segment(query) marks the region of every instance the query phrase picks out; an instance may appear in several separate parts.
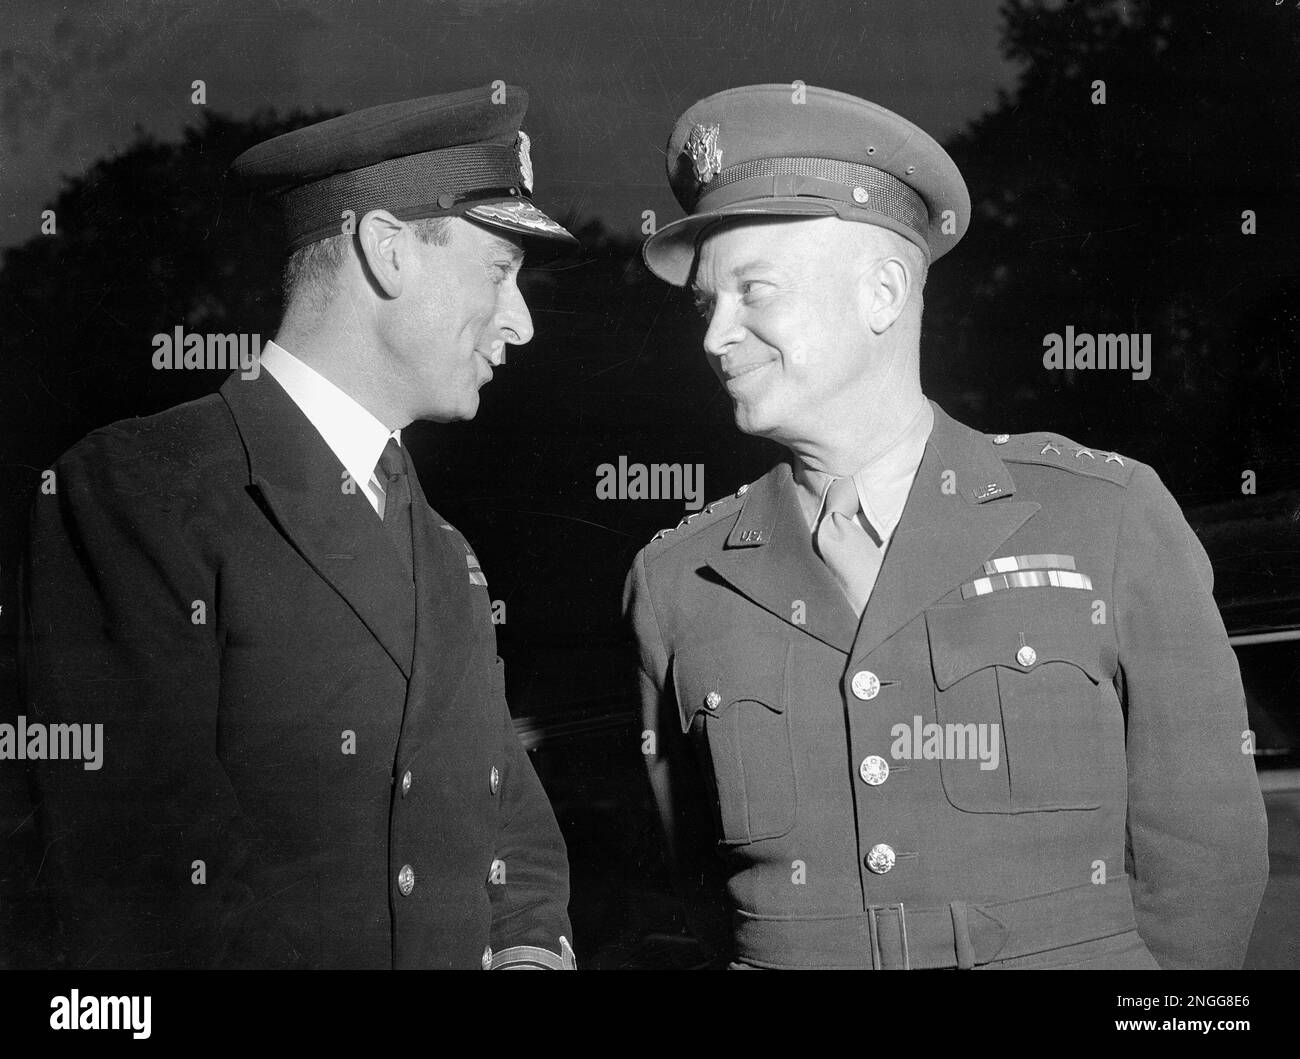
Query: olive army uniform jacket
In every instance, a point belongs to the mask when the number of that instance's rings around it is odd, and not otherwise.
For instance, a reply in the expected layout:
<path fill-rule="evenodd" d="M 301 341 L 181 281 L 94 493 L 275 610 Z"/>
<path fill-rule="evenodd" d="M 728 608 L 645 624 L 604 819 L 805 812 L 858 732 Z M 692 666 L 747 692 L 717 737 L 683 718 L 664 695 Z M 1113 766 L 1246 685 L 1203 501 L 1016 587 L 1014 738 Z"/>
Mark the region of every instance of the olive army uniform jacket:
<path fill-rule="evenodd" d="M 1241 965 L 1267 875 L 1266 822 L 1252 759 L 1239 669 L 1212 596 L 1211 565 L 1175 502 L 1149 466 L 1050 434 L 982 436 L 934 407 L 936 423 L 861 621 L 813 548 L 788 461 L 641 550 L 625 585 L 625 605 L 637 639 L 650 776 L 696 934 L 718 955 L 750 967 L 1232 967 Z"/>
<path fill-rule="evenodd" d="M 23 667 L 27 721 L 104 723 L 103 768 L 86 772 L 75 762 L 42 762 L 35 777 L 48 852 L 41 880 L 52 888 L 61 935 L 56 943 L 74 967 L 418 967 L 571 966 L 567 856 L 551 806 L 513 730 L 484 580 L 466 540 L 428 506 L 410 463 L 413 576 L 374 510 L 315 428 L 271 376 L 252 381 L 232 376 L 217 395 L 92 433 L 57 461 L 54 494 L 36 497 L 25 580 Z"/>

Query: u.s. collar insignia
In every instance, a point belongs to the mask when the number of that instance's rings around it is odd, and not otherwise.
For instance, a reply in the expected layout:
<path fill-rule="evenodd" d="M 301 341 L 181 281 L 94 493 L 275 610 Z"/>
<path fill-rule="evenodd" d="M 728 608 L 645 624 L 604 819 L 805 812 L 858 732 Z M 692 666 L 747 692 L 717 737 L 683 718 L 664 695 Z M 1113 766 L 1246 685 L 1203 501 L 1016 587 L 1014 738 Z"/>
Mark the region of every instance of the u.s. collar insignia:
<path fill-rule="evenodd" d="M 715 124 L 709 125 L 696 124 L 692 129 L 683 148 L 691 159 L 697 181 L 702 185 L 709 183 L 721 171 L 722 155 L 718 142 L 721 127 Z"/>
<path fill-rule="evenodd" d="M 519 129 L 516 147 L 521 174 L 521 178 L 525 191 L 531 195 L 533 191 L 533 182 L 534 176 L 530 153 L 530 137 L 524 132 Z"/>

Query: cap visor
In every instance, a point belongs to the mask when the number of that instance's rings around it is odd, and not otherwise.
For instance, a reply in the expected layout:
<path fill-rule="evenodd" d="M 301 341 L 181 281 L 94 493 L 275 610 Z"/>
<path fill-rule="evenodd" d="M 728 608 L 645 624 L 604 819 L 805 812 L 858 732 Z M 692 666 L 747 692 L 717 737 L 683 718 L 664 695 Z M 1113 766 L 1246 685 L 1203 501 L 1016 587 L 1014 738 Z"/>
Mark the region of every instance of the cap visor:
<path fill-rule="evenodd" d="M 804 198 L 746 200 L 744 201 L 680 219 L 660 229 L 643 243 L 642 256 L 647 266 L 656 276 L 675 286 L 686 286 L 694 262 L 698 239 L 708 227 L 730 217 L 775 218 L 785 217 L 796 218 L 834 215 L 837 211 L 829 201 Z"/>
<path fill-rule="evenodd" d="M 533 238 L 553 240 L 575 245 L 579 242 L 577 238 L 531 203 L 521 198 L 502 201 L 476 204 L 462 213 L 463 217 L 481 224 Z"/>

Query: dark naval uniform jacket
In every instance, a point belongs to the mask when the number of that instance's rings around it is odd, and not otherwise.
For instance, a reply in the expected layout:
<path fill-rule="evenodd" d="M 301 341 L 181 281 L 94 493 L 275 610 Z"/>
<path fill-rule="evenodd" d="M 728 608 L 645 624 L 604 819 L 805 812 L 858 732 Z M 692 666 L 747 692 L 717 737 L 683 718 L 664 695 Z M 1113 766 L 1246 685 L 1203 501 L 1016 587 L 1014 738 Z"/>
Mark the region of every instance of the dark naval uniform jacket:
<path fill-rule="evenodd" d="M 1051 434 L 982 436 L 935 408 L 935 423 L 902 516 L 860 622 L 812 544 L 788 462 L 643 548 L 628 578 L 625 601 L 638 641 L 649 770 L 694 927 L 703 941 L 738 966 L 846 968 L 1032 966 L 1167 968 L 1241 966 L 1267 875 L 1265 814 L 1254 768 L 1238 666 L 1214 602 L 1210 563 L 1175 502 L 1149 466 Z"/>
<path fill-rule="evenodd" d="M 88 435 L 56 463 L 54 494 L 37 496 L 26 571 L 23 669 L 27 722 L 104 723 L 103 768 L 89 772 L 75 762 L 44 762 L 35 778 L 48 853 L 39 880 L 54 891 L 63 948 L 73 966 L 475 968 L 514 963 L 571 967 L 567 853 L 550 804 L 512 728 L 485 583 L 465 539 L 429 507 L 411 467 L 414 580 L 374 511 L 320 435 L 273 378 L 230 378 L 219 393 L 147 418 L 123 421 Z"/>

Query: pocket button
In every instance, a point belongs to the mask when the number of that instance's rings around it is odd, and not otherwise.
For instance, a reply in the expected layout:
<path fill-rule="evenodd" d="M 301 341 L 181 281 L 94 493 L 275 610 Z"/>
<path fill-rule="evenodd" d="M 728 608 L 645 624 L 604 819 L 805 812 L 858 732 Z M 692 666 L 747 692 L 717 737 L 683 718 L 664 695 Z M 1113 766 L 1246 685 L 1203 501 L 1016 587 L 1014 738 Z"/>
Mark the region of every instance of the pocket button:
<path fill-rule="evenodd" d="M 1019 664 L 1026 668 L 1032 667 L 1038 658 L 1035 649 L 1027 645 L 1022 645 L 1016 654 L 1016 659 Z"/>

